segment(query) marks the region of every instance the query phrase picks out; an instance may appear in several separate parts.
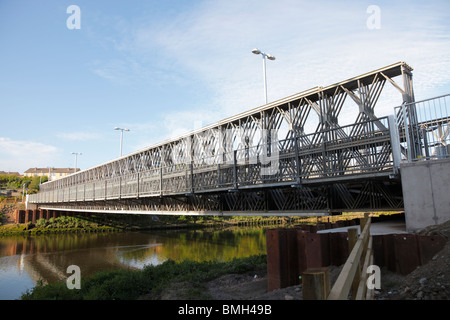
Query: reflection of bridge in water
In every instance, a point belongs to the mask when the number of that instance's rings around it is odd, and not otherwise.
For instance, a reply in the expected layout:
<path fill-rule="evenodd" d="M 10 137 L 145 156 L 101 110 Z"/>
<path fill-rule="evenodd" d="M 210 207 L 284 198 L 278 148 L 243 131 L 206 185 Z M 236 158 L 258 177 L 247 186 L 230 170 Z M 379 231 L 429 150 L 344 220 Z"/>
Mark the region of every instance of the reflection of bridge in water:
<path fill-rule="evenodd" d="M 129 268 L 130 262 L 126 259 L 121 259 L 121 255 L 132 249 L 139 250 L 146 256 L 152 256 L 161 244 L 157 243 L 158 238 L 152 235 L 136 234 L 124 236 L 118 235 L 109 235 L 98 233 L 87 233 L 85 234 L 66 234 L 31 237 L 21 237 L 5 238 L 0 241 L 0 257 L 6 260 L 2 261 L 3 267 L 10 265 L 18 272 L 25 272 L 33 283 L 43 282 L 48 283 L 64 280 L 71 274 L 66 271 L 68 266 L 75 264 L 82 268 L 84 276 L 90 276 L 101 270 Z M 132 241 L 138 241 L 144 245 L 135 245 Z"/>
<path fill-rule="evenodd" d="M 29 197 L 29 203 L 42 209 L 86 212 L 162 214 L 259 215 L 321 215 L 335 212 L 365 210 L 400 210 L 404 208 L 400 170 L 401 161 L 427 155 L 432 158 L 424 144 L 429 145 L 427 138 L 439 129 L 431 124 L 425 131 L 417 131 L 427 120 L 435 120 L 441 124 L 440 139 L 445 147 L 448 134 L 448 121 L 439 121 L 442 117 L 448 119 L 448 113 L 431 119 L 419 119 L 416 109 L 420 103 L 415 102 L 412 81 L 412 68 L 405 63 L 400 62 L 326 87 L 317 87 L 242 113 L 173 140 L 163 142 L 145 149 L 100 165 L 42 185 L 40 193 Z M 375 117 L 375 108 L 386 82 L 398 90 L 403 100 L 402 107 L 396 109 L 395 116 Z M 340 125 L 341 112 L 347 99 L 354 108 L 355 121 L 347 125 Z M 393 81 L 395 77 L 401 77 L 401 85 Z"/>

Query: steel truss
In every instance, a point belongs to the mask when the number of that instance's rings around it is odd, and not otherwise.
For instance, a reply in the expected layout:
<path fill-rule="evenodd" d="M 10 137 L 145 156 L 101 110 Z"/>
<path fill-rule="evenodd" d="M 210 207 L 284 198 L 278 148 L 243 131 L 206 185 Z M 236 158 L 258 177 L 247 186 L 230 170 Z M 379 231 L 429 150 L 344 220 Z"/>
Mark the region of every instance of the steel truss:
<path fill-rule="evenodd" d="M 44 208 L 57 208 L 65 210 L 173 214 L 312 214 L 324 214 L 334 211 L 366 209 L 399 209 L 403 205 L 399 179 L 395 178 L 400 158 L 400 147 L 396 123 L 392 116 L 379 118 L 375 115 L 375 106 L 387 81 L 400 90 L 405 104 L 414 101 L 412 89 L 412 70 L 406 63 L 400 62 L 327 87 L 317 87 L 229 118 L 173 140 L 167 141 L 109 162 L 42 185 L 40 194 L 30 196 L 29 202 Z M 340 126 L 338 120 L 345 101 L 349 97 L 356 104 L 358 113 L 354 124 Z M 402 75 L 404 90 L 392 80 Z M 307 132 L 307 124 L 315 123 L 315 130 Z"/>

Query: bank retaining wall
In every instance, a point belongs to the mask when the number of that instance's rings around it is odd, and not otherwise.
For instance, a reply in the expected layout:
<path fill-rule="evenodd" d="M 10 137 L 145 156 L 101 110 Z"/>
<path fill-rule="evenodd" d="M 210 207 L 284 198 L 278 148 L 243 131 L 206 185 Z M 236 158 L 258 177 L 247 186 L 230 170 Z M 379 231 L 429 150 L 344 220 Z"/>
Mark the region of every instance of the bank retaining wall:
<path fill-rule="evenodd" d="M 271 229 L 266 231 L 267 251 L 267 263 L 268 291 L 274 290 L 294 285 L 301 284 L 301 275 L 306 269 L 311 268 L 334 266 L 339 266 L 345 263 L 349 254 L 347 232 L 317 233 L 314 226 L 304 226 L 299 228 L 283 229 Z M 390 271 L 399 273 L 404 275 L 409 273 L 419 266 L 427 262 L 444 247 L 446 239 L 442 236 L 426 236 L 405 233 L 399 234 L 372 235 L 373 243 L 374 264 L 381 268 L 385 267 Z"/>

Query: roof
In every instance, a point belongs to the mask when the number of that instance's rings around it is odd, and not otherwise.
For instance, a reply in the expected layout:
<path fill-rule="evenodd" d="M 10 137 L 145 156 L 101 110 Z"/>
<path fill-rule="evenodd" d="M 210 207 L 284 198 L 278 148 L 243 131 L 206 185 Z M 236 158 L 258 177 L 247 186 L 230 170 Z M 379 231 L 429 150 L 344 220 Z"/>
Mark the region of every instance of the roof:
<path fill-rule="evenodd" d="M 51 174 L 52 173 L 72 173 L 74 172 L 74 168 L 31 168 L 27 170 L 23 173 L 48 173 L 50 169 Z M 76 170 L 77 172 L 81 170 L 78 167 Z"/>
<path fill-rule="evenodd" d="M 20 176 L 22 175 L 18 172 L 10 172 L 0 171 L 0 175 L 11 175 Z"/>

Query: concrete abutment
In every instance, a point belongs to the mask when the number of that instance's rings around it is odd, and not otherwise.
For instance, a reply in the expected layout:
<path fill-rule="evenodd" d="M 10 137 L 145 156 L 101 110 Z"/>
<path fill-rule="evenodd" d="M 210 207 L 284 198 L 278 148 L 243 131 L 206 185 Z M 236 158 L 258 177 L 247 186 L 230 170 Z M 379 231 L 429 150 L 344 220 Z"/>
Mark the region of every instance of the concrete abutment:
<path fill-rule="evenodd" d="M 417 161 L 410 163 L 405 163 L 401 165 L 400 170 L 401 175 L 404 204 L 406 228 L 408 232 L 415 232 L 428 226 L 442 224 L 450 219 L 450 158 L 445 159 L 428 161 Z"/>

